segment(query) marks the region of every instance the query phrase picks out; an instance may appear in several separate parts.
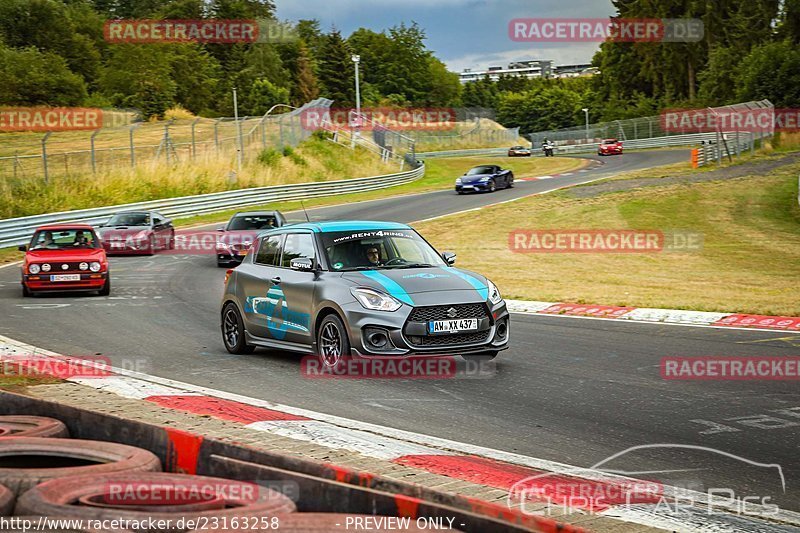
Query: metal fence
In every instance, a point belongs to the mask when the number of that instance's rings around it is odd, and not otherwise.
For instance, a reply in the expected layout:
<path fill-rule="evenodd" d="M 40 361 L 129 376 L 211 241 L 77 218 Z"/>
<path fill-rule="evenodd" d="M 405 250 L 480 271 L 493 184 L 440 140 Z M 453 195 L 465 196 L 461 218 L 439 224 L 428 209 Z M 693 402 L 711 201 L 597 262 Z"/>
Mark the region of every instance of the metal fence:
<path fill-rule="evenodd" d="M 425 149 L 431 148 L 457 149 L 458 147 L 496 145 L 508 147 L 518 144 L 520 140 L 520 128 L 506 128 L 498 127 L 498 124 L 485 117 L 475 117 L 470 125 L 462 123 L 462 128 L 470 127 L 462 131 L 443 131 L 439 132 L 417 131 L 410 131 L 406 134 Z"/>
<path fill-rule="evenodd" d="M 173 120 L 157 123 L 141 122 L 123 126 L 99 129 L 92 132 L 80 131 L 50 132 L 42 134 L 11 134 L 4 138 L 0 152 L 0 178 L 5 180 L 39 178 L 46 180 L 61 176 L 108 172 L 113 169 L 128 168 L 159 162 L 173 164 L 201 160 L 222 155 L 234 158 L 241 152 L 242 160 L 255 157 L 260 150 L 270 147 L 296 146 L 311 135 L 312 131 L 303 123 L 303 113 L 308 107 L 329 108 L 332 100 L 317 99 L 298 109 L 284 105 L 274 106 L 264 116 L 214 119 L 202 118 Z"/>
<path fill-rule="evenodd" d="M 561 129 L 538 132 L 528 135 L 535 146 L 540 145 L 542 140 L 546 138 L 558 146 L 589 144 L 595 145 L 605 138 L 615 138 L 625 142 L 627 147 L 631 141 L 667 137 L 671 137 L 692 134 L 692 131 L 672 131 L 664 128 L 661 115 L 598 123 Z M 774 106 L 767 100 L 757 101 L 706 109 L 711 113 L 721 115 L 739 112 L 745 112 L 762 109 L 774 111 Z M 770 136 L 774 133 L 774 127 L 756 133 L 759 138 Z"/>
<path fill-rule="evenodd" d="M 316 183 L 309 183 L 253 188 L 144 202 L 7 219 L 0 221 L 0 248 L 27 243 L 38 226 L 51 223 L 78 222 L 93 224 L 101 224 L 116 212 L 127 210 L 157 210 L 168 217 L 179 218 L 228 210 L 241 207 L 266 204 L 279 201 L 289 201 L 341 194 L 361 192 L 391 187 L 421 178 L 425 173 L 425 165 L 420 165 L 408 171 L 380 176 Z"/>

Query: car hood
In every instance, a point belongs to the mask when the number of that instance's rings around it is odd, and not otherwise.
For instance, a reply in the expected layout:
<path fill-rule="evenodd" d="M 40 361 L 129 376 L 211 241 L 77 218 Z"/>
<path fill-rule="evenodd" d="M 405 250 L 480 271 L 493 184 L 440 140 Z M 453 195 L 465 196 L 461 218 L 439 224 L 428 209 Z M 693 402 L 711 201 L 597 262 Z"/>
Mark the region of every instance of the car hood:
<path fill-rule="evenodd" d="M 255 241 L 259 233 L 267 230 L 227 230 L 223 232 L 218 232 L 218 241 L 230 244 L 234 244 L 251 243 Z"/>
<path fill-rule="evenodd" d="M 461 176 L 462 183 L 470 183 L 479 182 L 481 179 L 494 177 L 494 174 L 480 174 L 482 175 Z"/>
<path fill-rule="evenodd" d="M 438 267 L 434 268 L 402 269 L 391 269 L 351 272 L 344 273 L 342 277 L 357 286 L 369 287 L 389 294 L 406 304 L 415 306 L 426 305 L 439 305 L 457 303 L 485 302 L 488 297 L 488 288 L 486 278 L 476 273 L 452 267 Z"/>
<path fill-rule="evenodd" d="M 28 251 L 26 254 L 26 261 L 31 262 L 68 262 L 91 261 L 99 261 L 105 257 L 105 251 L 101 248 L 93 249 L 89 248 L 84 249 L 70 250 L 40 250 Z"/>

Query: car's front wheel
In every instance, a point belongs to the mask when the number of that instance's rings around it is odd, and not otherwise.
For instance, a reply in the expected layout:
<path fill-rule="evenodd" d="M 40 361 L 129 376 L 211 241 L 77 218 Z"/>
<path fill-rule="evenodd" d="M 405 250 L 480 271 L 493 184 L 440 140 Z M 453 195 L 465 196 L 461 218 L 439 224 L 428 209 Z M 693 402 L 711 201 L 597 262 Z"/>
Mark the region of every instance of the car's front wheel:
<path fill-rule="evenodd" d="M 24 283 L 22 285 L 22 296 L 25 297 L 31 297 L 32 295 L 32 293 Z"/>
<path fill-rule="evenodd" d="M 241 315 L 236 305 L 231 302 L 226 305 L 223 311 L 222 318 L 222 331 L 223 341 L 227 351 L 233 354 L 248 354 L 253 352 L 255 347 L 248 344 L 245 339 L 245 329 Z"/>
<path fill-rule="evenodd" d="M 341 319 L 336 314 L 332 314 L 325 317 L 319 327 L 317 333 L 317 348 L 320 361 L 324 368 L 336 368 L 342 361 L 343 357 L 350 354 L 350 345 L 346 329 Z"/>
<path fill-rule="evenodd" d="M 496 191 L 497 188 L 496 183 L 493 179 L 489 183 L 488 192 L 492 193 Z"/>
<path fill-rule="evenodd" d="M 98 295 L 101 296 L 106 296 L 110 295 L 111 287 L 111 280 L 108 276 L 102 288 L 99 292 L 98 290 Z"/>

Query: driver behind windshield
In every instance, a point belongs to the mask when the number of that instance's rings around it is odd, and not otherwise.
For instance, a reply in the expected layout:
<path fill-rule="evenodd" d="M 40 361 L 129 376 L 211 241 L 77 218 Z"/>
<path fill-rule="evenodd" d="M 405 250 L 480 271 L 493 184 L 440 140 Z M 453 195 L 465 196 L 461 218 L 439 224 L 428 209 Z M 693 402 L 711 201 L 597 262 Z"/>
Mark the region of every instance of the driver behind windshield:
<path fill-rule="evenodd" d="M 53 237 L 52 232 L 48 231 L 44 231 L 42 235 L 42 240 L 34 248 L 46 248 L 55 245 Z"/>
<path fill-rule="evenodd" d="M 378 248 L 374 246 L 369 246 L 366 252 L 366 256 L 368 261 L 371 266 L 378 266 L 382 264 L 380 252 Z"/>

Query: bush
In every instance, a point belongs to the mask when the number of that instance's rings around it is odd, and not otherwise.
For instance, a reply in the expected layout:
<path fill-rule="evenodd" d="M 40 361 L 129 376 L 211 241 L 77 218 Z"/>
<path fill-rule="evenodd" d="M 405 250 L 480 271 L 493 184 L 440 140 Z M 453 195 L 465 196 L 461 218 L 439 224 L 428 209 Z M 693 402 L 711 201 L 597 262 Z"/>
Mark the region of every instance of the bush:
<path fill-rule="evenodd" d="M 265 149 L 260 152 L 257 159 L 259 163 L 269 167 L 276 167 L 279 165 L 281 158 L 281 153 L 276 150 L 272 148 L 268 148 L 270 149 Z"/>
<path fill-rule="evenodd" d="M 286 146 L 283 150 L 283 155 L 291 160 L 291 161 L 300 166 L 307 166 L 308 164 L 306 160 L 300 154 L 296 153 L 292 147 Z"/>

